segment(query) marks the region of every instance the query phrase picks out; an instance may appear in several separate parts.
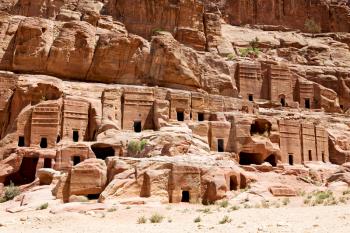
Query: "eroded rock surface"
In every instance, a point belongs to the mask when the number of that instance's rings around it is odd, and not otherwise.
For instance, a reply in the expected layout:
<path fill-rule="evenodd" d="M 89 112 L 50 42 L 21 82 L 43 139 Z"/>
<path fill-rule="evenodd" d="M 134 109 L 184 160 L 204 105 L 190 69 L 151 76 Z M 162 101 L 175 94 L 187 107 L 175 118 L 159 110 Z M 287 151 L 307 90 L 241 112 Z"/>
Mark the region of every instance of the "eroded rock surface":
<path fill-rule="evenodd" d="M 350 68 L 349 4 L 345 1 L 286 1 L 256 0 L 252 1 L 148 0 L 131 1 L 54 0 L 48 1 L 0 0 L 0 187 L 13 183 L 27 190 L 38 185 L 49 185 L 53 195 L 67 203 L 85 196 L 103 201 L 132 198 L 131 202 L 144 203 L 140 198 L 154 199 L 163 202 L 196 202 L 211 203 L 230 196 L 234 191 L 244 188 L 256 179 L 251 173 L 267 176 L 271 173 L 297 176 L 300 180 L 314 184 L 323 182 L 349 184 L 349 171 L 345 164 L 340 171 L 334 171 L 331 163 L 340 165 L 350 161 Z M 285 185 L 269 185 L 259 190 L 277 196 L 294 196 L 296 191 Z"/>

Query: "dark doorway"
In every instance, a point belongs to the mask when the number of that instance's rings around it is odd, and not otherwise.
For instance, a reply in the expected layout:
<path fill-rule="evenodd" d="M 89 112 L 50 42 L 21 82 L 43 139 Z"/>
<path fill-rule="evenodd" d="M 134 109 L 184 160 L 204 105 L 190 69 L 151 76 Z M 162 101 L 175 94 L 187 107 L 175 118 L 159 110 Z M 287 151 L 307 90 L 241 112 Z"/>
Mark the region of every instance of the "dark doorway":
<path fill-rule="evenodd" d="M 18 141 L 18 147 L 24 147 L 25 145 L 25 140 L 24 136 L 19 136 Z"/>
<path fill-rule="evenodd" d="M 96 157 L 96 158 L 104 160 L 108 157 L 111 157 L 115 155 L 115 150 L 111 147 L 106 147 L 99 145 L 92 145 L 91 148 L 94 153 L 95 153 Z"/>
<path fill-rule="evenodd" d="M 184 112 L 182 111 L 177 111 L 177 120 L 180 121 L 184 121 Z"/>
<path fill-rule="evenodd" d="M 325 155 L 323 151 L 322 152 L 322 160 L 325 164 L 326 161 L 325 160 Z"/>
<path fill-rule="evenodd" d="M 274 168 L 277 164 L 275 155 L 271 155 L 264 160 L 264 161 L 270 163 Z"/>
<path fill-rule="evenodd" d="M 78 142 L 79 140 L 79 131 L 77 130 L 73 130 L 73 142 Z"/>
<path fill-rule="evenodd" d="M 47 148 L 48 144 L 47 143 L 47 138 L 41 138 L 40 145 L 41 148 Z"/>
<path fill-rule="evenodd" d="M 249 102 L 250 101 L 254 101 L 254 99 L 253 94 L 249 94 L 248 97 Z"/>
<path fill-rule="evenodd" d="M 240 165 L 248 165 L 255 164 L 260 165 L 262 161 L 261 162 L 261 158 L 260 160 L 261 155 L 252 153 L 248 153 L 242 152 L 239 155 L 239 161 Z"/>
<path fill-rule="evenodd" d="M 198 121 L 204 121 L 204 113 L 198 113 Z"/>
<path fill-rule="evenodd" d="M 310 99 L 305 99 L 305 107 L 306 109 L 310 109 Z"/>
<path fill-rule="evenodd" d="M 44 168 L 52 168 L 52 159 L 50 158 L 45 158 L 44 161 Z"/>
<path fill-rule="evenodd" d="M 24 157 L 22 160 L 19 171 L 8 176 L 5 181 L 5 185 L 11 184 L 9 183 L 12 182 L 16 185 L 21 185 L 28 184 L 34 181 L 35 180 L 37 164 L 38 162 L 38 158 L 32 158 Z"/>
<path fill-rule="evenodd" d="M 190 200 L 190 195 L 189 191 L 182 191 L 182 195 L 181 202 L 189 202 Z"/>
<path fill-rule="evenodd" d="M 141 121 L 134 121 L 134 132 L 139 133 L 142 131 L 142 126 Z"/>
<path fill-rule="evenodd" d="M 217 151 L 220 152 L 224 152 L 224 139 L 217 139 Z"/>
<path fill-rule="evenodd" d="M 74 156 L 73 159 L 73 166 L 74 166 L 80 163 L 81 161 L 80 156 Z"/>
<path fill-rule="evenodd" d="M 89 200 L 95 200 L 99 199 L 100 194 L 88 194 L 87 196 Z"/>
<path fill-rule="evenodd" d="M 288 157 L 289 164 L 292 165 L 294 164 L 294 160 L 293 155 L 290 154 Z"/>
<path fill-rule="evenodd" d="M 230 191 L 235 190 L 237 190 L 238 186 L 237 177 L 235 176 L 230 176 Z"/>
<path fill-rule="evenodd" d="M 312 151 L 310 150 L 308 151 L 309 161 L 312 161 Z"/>
<path fill-rule="evenodd" d="M 61 139 L 60 135 L 58 135 L 56 141 L 56 143 L 59 143 Z"/>
<path fill-rule="evenodd" d="M 280 102 L 283 108 L 284 106 L 285 108 L 286 103 L 285 100 L 286 99 L 282 97 L 280 100 Z"/>

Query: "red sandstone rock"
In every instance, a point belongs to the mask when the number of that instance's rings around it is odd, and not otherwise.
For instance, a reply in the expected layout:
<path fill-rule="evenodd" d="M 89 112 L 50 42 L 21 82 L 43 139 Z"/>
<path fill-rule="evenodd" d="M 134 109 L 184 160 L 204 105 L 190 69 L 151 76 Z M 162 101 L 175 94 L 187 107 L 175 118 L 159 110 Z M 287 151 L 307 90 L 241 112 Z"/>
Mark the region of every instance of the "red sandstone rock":
<path fill-rule="evenodd" d="M 271 186 L 270 188 L 269 186 L 269 191 L 273 194 L 271 195 L 278 196 L 296 196 L 297 194 L 295 190 L 290 187 L 286 186 Z"/>
<path fill-rule="evenodd" d="M 157 0 L 151 4 L 144 0 L 131 4 L 124 0 L 97 1 L 53 0 L 49 1 L 1 0 L 0 8 L 0 184 L 12 181 L 26 190 L 40 184 L 52 184 L 55 196 L 67 202 L 72 194 L 84 195 L 101 193 L 100 201 L 112 198 L 154 198 L 164 202 L 196 201 L 201 200 L 211 202 L 226 197 L 229 192 L 245 186 L 256 179 L 253 172 L 259 171 L 268 172 L 273 170 L 284 175 L 295 175 L 310 178 L 310 182 L 323 182 L 327 176 L 329 182 L 340 181 L 348 183 L 348 169 L 345 164 L 337 173 L 328 163 L 342 164 L 350 160 L 350 123 L 346 114 L 350 106 L 350 51 L 350 40 L 345 32 L 349 31 L 348 18 L 350 7 L 343 1 L 318 1 L 303 3 L 292 1 L 190 1 Z M 324 33 L 300 33 L 297 29 L 307 32 L 306 19 L 313 19 Z M 282 187 L 272 187 L 276 195 L 290 192 Z M 131 141 L 136 141 L 136 151 L 131 153 Z M 237 168 L 237 162 L 242 164 L 247 173 Z M 116 156 L 136 157 L 123 160 Z M 64 173 L 47 172 L 52 168 Z M 243 55 L 253 49 L 255 54 Z M 247 24 L 251 27 L 240 27 Z"/>
<path fill-rule="evenodd" d="M 105 187 L 107 180 L 107 168 L 105 162 L 101 160 L 93 159 L 88 159 L 73 167 L 71 171 L 70 180 L 69 191 L 71 195 L 81 195 L 96 194 L 100 194 Z"/>

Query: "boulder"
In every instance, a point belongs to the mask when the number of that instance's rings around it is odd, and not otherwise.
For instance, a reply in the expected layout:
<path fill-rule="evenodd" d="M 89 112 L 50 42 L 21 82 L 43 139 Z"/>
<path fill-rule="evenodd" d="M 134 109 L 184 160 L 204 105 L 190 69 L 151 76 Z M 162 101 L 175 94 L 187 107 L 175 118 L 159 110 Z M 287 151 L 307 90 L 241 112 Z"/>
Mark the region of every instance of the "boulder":
<path fill-rule="evenodd" d="M 297 195 L 296 191 L 292 188 L 288 186 L 278 185 L 274 185 L 276 186 L 271 186 L 269 187 L 269 191 L 270 191 L 272 195 L 277 196 L 295 196 Z"/>
<path fill-rule="evenodd" d="M 0 183 L 4 183 L 7 176 L 18 171 L 22 162 L 22 156 L 18 154 L 14 153 L 5 159 L 0 161 Z"/>
<path fill-rule="evenodd" d="M 54 176 L 57 176 L 61 173 L 58 171 L 53 170 L 55 169 L 46 168 L 42 168 L 37 171 L 36 175 L 39 179 L 40 181 L 40 185 L 50 185 L 52 183 Z"/>
<path fill-rule="evenodd" d="M 69 187 L 70 195 L 80 195 L 99 194 L 103 191 L 106 185 L 107 179 L 107 166 L 103 160 L 96 159 L 92 159 L 94 158 L 85 160 L 72 168 L 71 173 Z"/>

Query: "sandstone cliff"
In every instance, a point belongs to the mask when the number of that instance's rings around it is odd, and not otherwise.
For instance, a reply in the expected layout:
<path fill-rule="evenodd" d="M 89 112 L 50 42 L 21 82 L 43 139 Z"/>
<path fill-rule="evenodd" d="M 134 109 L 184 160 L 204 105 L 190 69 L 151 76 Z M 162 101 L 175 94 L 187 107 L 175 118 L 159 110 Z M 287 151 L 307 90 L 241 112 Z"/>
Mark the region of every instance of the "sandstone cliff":
<path fill-rule="evenodd" d="M 38 169 L 51 168 L 64 173 L 53 178 L 55 196 L 68 201 L 71 195 L 101 195 L 100 200 L 126 196 L 161 197 L 163 201 L 179 202 L 184 192 L 192 197 L 190 201 L 196 202 L 200 200 L 212 202 L 224 197 L 229 190 L 247 186 L 249 179 L 241 168 L 250 170 L 253 163 L 264 171 L 267 162 L 274 167 L 314 162 L 342 164 L 350 160 L 350 121 L 348 117 L 350 105 L 350 64 L 349 7 L 347 1 L 317 1 L 227 0 L 223 1 L 179 0 L 140 0 L 136 1 L 112 0 L 42 0 L 38 1 L 18 0 L 0 0 L 0 159 L 0 181 L 6 185 L 12 182 L 19 185 L 35 182 Z"/>

